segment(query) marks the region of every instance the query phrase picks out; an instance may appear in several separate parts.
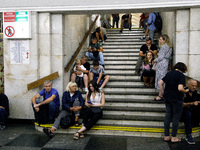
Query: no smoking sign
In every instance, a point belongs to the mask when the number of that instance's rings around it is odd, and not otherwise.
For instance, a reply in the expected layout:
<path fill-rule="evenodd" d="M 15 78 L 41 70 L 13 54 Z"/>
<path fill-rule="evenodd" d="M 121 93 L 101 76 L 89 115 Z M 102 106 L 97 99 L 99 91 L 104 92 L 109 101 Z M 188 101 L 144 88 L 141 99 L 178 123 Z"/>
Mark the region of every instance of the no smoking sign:
<path fill-rule="evenodd" d="M 11 26 L 7 26 L 5 29 L 5 35 L 8 37 L 12 37 L 15 33 L 15 29 Z"/>

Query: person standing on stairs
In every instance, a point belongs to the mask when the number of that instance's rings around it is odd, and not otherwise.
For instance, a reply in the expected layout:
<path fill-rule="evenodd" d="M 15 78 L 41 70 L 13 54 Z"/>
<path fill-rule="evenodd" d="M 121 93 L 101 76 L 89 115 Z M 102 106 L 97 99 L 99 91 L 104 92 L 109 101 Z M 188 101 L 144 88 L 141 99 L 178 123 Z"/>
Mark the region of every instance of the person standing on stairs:
<path fill-rule="evenodd" d="M 126 13 L 126 14 L 122 16 L 121 21 L 121 26 L 120 33 L 122 33 L 124 27 L 125 28 L 129 28 L 129 31 L 131 31 L 131 24 L 132 26 L 131 21 L 131 16 L 132 18 L 131 13 Z"/>
<path fill-rule="evenodd" d="M 168 70 L 169 66 L 169 62 L 171 58 L 172 54 L 172 46 L 170 42 L 170 40 L 168 36 L 169 35 L 164 34 L 162 35 L 161 35 L 159 40 L 161 48 L 160 49 L 158 56 L 159 57 L 154 60 L 154 63 L 156 63 L 156 70 L 155 85 L 155 89 L 156 87 L 159 91 L 159 95 L 155 98 L 153 99 L 156 101 L 163 100 L 163 93 L 161 93 L 160 88 L 158 84 L 158 83 L 167 73 L 169 69 Z"/>
<path fill-rule="evenodd" d="M 151 38 L 147 38 L 146 40 L 146 44 L 142 45 L 139 52 L 139 57 L 137 61 L 135 70 L 134 74 L 136 75 L 140 75 L 141 68 L 143 59 L 146 57 L 146 53 L 150 51 L 151 52 L 153 53 L 154 57 L 157 56 L 157 51 L 158 53 L 157 48 L 158 47 L 154 44 L 152 44 L 152 42 Z"/>
<path fill-rule="evenodd" d="M 159 82 L 159 85 L 161 93 L 164 93 L 165 102 L 166 112 L 164 123 L 164 135 L 165 133 L 164 141 L 170 141 L 173 143 L 179 142 L 182 140 L 176 137 L 179 123 L 180 117 L 182 112 L 183 106 L 184 93 L 186 93 L 190 90 L 188 89 L 184 90 L 185 82 L 185 75 L 182 73 L 185 73 L 187 71 L 187 67 L 184 63 L 180 62 L 178 62 L 174 67 L 172 71 L 168 72 Z M 169 135 L 170 123 L 172 120 L 172 131 L 171 136 Z M 165 89 L 164 86 L 164 82 L 165 84 Z"/>
<path fill-rule="evenodd" d="M 96 37 L 92 37 L 91 42 L 88 48 L 88 52 L 86 52 L 86 56 L 92 58 L 94 60 L 100 60 L 100 64 L 104 67 L 105 66 L 104 61 L 103 52 L 103 48 L 100 42 L 99 44 L 97 41 L 97 38 Z"/>

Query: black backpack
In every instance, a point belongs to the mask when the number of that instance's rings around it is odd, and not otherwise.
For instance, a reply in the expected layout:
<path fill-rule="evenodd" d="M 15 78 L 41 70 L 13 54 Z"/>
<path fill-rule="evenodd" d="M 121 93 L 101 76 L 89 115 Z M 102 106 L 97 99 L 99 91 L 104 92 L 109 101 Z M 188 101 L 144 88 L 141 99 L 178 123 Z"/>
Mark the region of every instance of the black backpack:
<path fill-rule="evenodd" d="M 157 31 L 161 32 L 162 28 L 162 19 L 160 15 L 158 14 L 160 13 L 154 13 L 156 16 L 155 22 L 154 23 L 157 30 Z"/>
<path fill-rule="evenodd" d="M 75 123 L 75 118 L 73 113 L 69 115 L 65 115 L 67 116 L 61 118 L 60 123 L 61 128 L 64 129 L 69 128 L 69 127 L 74 125 Z"/>

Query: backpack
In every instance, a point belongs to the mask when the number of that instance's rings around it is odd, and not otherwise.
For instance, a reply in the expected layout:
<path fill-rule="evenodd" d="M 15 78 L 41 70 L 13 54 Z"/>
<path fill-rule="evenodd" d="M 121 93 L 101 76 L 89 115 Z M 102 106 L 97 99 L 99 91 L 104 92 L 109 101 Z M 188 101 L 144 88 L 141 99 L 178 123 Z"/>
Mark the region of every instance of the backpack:
<path fill-rule="evenodd" d="M 156 16 L 156 18 L 154 23 L 157 30 L 158 31 L 160 32 L 162 29 L 162 19 L 160 15 L 158 14 L 160 13 L 154 13 Z"/>
<path fill-rule="evenodd" d="M 75 123 L 75 118 L 73 113 L 69 115 L 65 115 L 67 116 L 61 118 L 60 123 L 61 128 L 64 129 L 69 128 L 69 127 L 74 125 Z"/>

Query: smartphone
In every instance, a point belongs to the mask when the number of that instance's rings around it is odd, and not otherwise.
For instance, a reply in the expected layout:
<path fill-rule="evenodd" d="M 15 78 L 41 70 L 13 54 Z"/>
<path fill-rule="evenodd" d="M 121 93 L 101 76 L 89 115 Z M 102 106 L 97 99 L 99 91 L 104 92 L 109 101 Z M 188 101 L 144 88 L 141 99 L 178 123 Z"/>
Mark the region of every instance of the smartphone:
<path fill-rule="evenodd" d="M 185 86 L 184 89 L 187 90 L 188 88 L 189 87 Z"/>
<path fill-rule="evenodd" d="M 92 102 L 91 101 L 87 101 L 88 104 L 92 104 Z"/>

